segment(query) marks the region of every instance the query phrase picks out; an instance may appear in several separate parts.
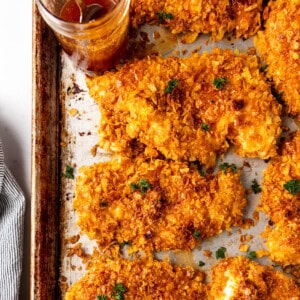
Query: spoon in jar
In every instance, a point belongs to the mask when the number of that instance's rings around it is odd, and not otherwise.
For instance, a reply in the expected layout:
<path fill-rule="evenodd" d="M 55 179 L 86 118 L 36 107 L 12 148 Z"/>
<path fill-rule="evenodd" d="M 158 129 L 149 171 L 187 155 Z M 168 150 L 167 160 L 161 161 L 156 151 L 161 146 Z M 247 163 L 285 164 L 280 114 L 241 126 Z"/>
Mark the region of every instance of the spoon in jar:
<path fill-rule="evenodd" d="M 103 6 L 97 3 L 86 5 L 83 0 L 76 0 L 76 2 L 80 10 L 80 18 L 79 22 L 82 23 L 86 23 L 92 20 L 97 18 L 103 9 L 104 9 Z"/>

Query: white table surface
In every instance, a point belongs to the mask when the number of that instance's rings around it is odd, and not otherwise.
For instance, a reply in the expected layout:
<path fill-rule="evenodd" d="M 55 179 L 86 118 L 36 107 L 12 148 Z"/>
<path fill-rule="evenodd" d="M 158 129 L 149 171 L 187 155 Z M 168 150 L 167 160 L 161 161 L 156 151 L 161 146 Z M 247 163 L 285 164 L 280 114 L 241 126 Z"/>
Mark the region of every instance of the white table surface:
<path fill-rule="evenodd" d="M 32 4 L 31 0 L 14 0 L 13 2 L 9 1 L 1 1 L 1 9 L 2 15 L 0 19 L 0 31 L 1 35 L 0 50 L 0 136 L 3 142 L 5 162 L 23 190 L 26 197 L 26 216 L 24 238 L 24 252 L 23 269 L 21 293 L 21 299 L 29 299 L 29 279 L 30 223 L 30 190 L 31 156 L 31 103 L 32 99 L 31 94 L 31 83 L 32 27 Z"/>

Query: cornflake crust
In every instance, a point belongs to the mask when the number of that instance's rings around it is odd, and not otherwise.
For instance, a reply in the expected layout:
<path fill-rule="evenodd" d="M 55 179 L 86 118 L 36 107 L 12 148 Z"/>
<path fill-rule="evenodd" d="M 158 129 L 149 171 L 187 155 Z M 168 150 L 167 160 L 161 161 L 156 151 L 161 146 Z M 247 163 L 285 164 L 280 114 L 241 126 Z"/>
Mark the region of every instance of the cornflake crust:
<path fill-rule="evenodd" d="M 111 258 L 99 258 L 92 261 L 92 265 L 84 276 L 70 288 L 65 297 L 66 300 L 80 300 L 84 299 L 89 300 L 94 300 L 103 297 L 99 299 L 188 299 L 192 300 L 197 299 L 207 299 L 206 294 L 206 287 L 203 282 L 204 274 L 191 268 L 187 267 L 172 266 L 166 261 L 159 261 L 142 259 L 131 261 L 119 258 L 109 259 Z"/>
<path fill-rule="evenodd" d="M 273 299 L 288 300 L 296 300 L 300 298 L 300 287 L 289 277 L 284 275 L 278 271 L 274 271 L 272 267 L 259 265 L 258 263 L 250 260 L 240 255 L 239 257 L 229 258 L 223 260 L 212 269 L 210 276 L 211 281 L 208 287 L 209 300 L 217 299 L 248 300 L 269 300 Z"/>
<path fill-rule="evenodd" d="M 156 157 L 161 153 L 167 158 L 175 160 L 186 160 L 193 161 L 198 160 L 209 168 L 215 165 L 216 155 L 225 152 L 229 146 L 228 139 L 234 146 L 235 152 L 241 156 L 254 157 L 265 159 L 276 155 L 276 140 L 281 132 L 280 123 L 281 106 L 274 98 L 271 93 L 269 84 L 265 81 L 264 75 L 260 73 L 258 60 L 255 55 L 240 54 L 229 50 L 214 49 L 211 53 L 195 54 L 188 58 L 172 58 L 151 57 L 125 65 L 122 69 L 116 72 L 108 72 L 102 76 L 86 79 L 90 94 L 98 103 L 101 110 L 100 147 L 115 152 L 130 155 L 136 144 L 146 145 L 145 154 L 149 157 Z"/>
<path fill-rule="evenodd" d="M 275 88 L 278 94 L 278 98 L 282 99 L 287 104 L 287 112 L 295 116 L 300 120 L 300 83 L 299 79 L 300 75 L 300 0 L 279 0 L 277 1 L 270 1 L 268 7 L 265 11 L 264 15 L 266 22 L 264 31 L 259 31 L 254 41 L 257 48 L 267 65 L 266 72 L 268 78 L 272 79 Z"/>
<path fill-rule="evenodd" d="M 170 0 L 161 1 L 153 0 L 132 0 L 130 13 L 131 17 L 131 24 L 136 28 L 141 24 L 146 23 L 154 23 L 169 27 L 173 34 L 190 32 L 195 34 L 195 39 L 199 33 L 212 33 L 212 40 L 221 40 L 224 36 L 226 32 L 231 33 L 232 31 L 237 38 L 241 37 L 246 38 L 253 35 L 259 30 L 261 23 L 262 1 L 256 1 L 252 0 L 246 1 L 216 1 Z"/>
<path fill-rule="evenodd" d="M 275 224 L 275 228 L 267 228 L 264 235 L 267 239 L 266 244 L 269 250 L 271 259 L 279 263 L 286 265 L 292 264 L 293 265 L 300 264 L 300 175 L 300 131 L 297 131 L 292 138 L 284 143 L 282 149 L 282 154 L 275 157 L 271 160 L 267 168 L 264 172 L 264 177 L 262 185 L 262 190 L 261 203 L 259 208 L 267 214 Z"/>
<path fill-rule="evenodd" d="M 132 251 L 142 250 L 189 250 L 194 248 L 198 243 L 204 239 L 220 233 L 224 230 L 228 230 L 233 226 L 242 226 L 243 209 L 247 206 L 243 187 L 240 181 L 240 172 L 229 169 L 220 172 L 216 175 L 202 177 L 196 169 L 191 169 L 184 163 L 159 160 L 152 160 L 146 161 L 140 157 L 134 160 L 124 158 L 120 161 L 116 160 L 104 163 L 98 163 L 88 167 L 82 167 L 76 182 L 76 194 L 73 205 L 79 218 L 77 222 L 83 233 L 87 234 L 89 238 L 97 240 L 101 249 L 113 243 L 130 243 Z"/>

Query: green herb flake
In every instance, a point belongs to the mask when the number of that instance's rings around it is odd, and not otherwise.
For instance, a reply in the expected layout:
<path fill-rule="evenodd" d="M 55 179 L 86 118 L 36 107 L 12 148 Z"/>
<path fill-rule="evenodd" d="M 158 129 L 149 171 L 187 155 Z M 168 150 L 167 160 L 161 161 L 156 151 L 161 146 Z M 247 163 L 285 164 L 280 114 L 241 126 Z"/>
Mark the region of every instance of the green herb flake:
<path fill-rule="evenodd" d="M 162 11 L 160 12 L 156 12 L 156 16 L 157 16 L 159 20 L 159 24 L 165 23 L 163 22 L 166 20 L 170 20 L 174 19 L 173 15 L 170 13 L 164 12 L 166 11 Z"/>
<path fill-rule="evenodd" d="M 172 93 L 175 88 L 177 87 L 178 83 L 178 79 L 175 79 L 168 81 L 167 86 L 164 91 L 165 94 Z"/>
<path fill-rule="evenodd" d="M 142 178 L 139 182 L 138 184 L 140 188 L 141 193 L 144 194 L 148 191 L 147 190 L 151 189 L 151 187 L 149 183 L 148 183 L 146 179 Z"/>
<path fill-rule="evenodd" d="M 198 168 L 198 172 L 201 177 L 205 177 L 206 175 L 205 169 L 204 168 L 200 168 L 199 170 Z"/>
<path fill-rule="evenodd" d="M 219 78 L 215 78 L 213 81 L 213 85 L 214 85 L 216 89 L 221 90 L 227 82 L 228 82 L 226 77 L 223 77 Z"/>
<path fill-rule="evenodd" d="M 209 131 L 210 126 L 208 124 L 204 123 L 203 124 L 202 122 L 201 127 L 204 131 Z"/>
<path fill-rule="evenodd" d="M 115 285 L 113 289 L 112 296 L 114 298 L 117 300 L 123 300 L 124 298 L 124 294 L 127 290 L 127 288 L 121 283 L 119 283 Z"/>
<path fill-rule="evenodd" d="M 131 242 L 129 241 L 124 241 L 120 244 L 121 248 L 124 248 L 126 246 L 130 246 L 131 244 Z"/>
<path fill-rule="evenodd" d="M 256 258 L 257 256 L 255 251 L 250 251 L 247 256 L 248 258 L 252 260 Z"/>
<path fill-rule="evenodd" d="M 229 164 L 226 162 L 220 165 L 220 169 L 224 171 L 224 174 L 227 174 L 227 170 L 230 169 L 234 174 L 237 173 L 237 168 L 235 164 Z"/>
<path fill-rule="evenodd" d="M 257 194 L 261 192 L 262 190 L 256 179 L 254 179 L 253 181 L 252 179 L 252 186 L 251 184 L 252 191 L 255 193 L 253 194 Z"/>
<path fill-rule="evenodd" d="M 196 228 L 193 233 L 193 236 L 197 241 L 200 237 L 200 233 Z"/>
<path fill-rule="evenodd" d="M 199 261 L 198 264 L 199 267 L 201 267 L 205 265 L 206 264 L 202 261 Z"/>
<path fill-rule="evenodd" d="M 215 255 L 216 253 L 216 257 L 217 259 L 221 259 L 225 258 L 226 247 L 225 249 L 225 247 L 221 247 L 216 251 Z"/>
<path fill-rule="evenodd" d="M 100 203 L 100 207 L 107 207 L 108 206 L 108 202 L 106 201 L 101 201 Z"/>
<path fill-rule="evenodd" d="M 283 186 L 290 194 L 295 195 L 299 193 L 300 193 L 300 180 L 292 179 L 294 180 L 291 180 L 284 184 Z"/>
<path fill-rule="evenodd" d="M 265 72 L 268 66 L 267 64 L 262 66 L 261 66 L 260 70 L 261 72 Z"/>
<path fill-rule="evenodd" d="M 104 295 L 98 295 L 97 298 L 97 300 L 108 300 L 108 297 Z"/>
<path fill-rule="evenodd" d="M 74 168 L 69 165 L 66 165 L 66 168 L 65 173 L 61 174 L 66 178 L 71 179 L 74 179 Z"/>
<path fill-rule="evenodd" d="M 129 185 L 131 190 L 139 190 L 139 188 L 138 184 L 130 183 L 130 185 Z"/>

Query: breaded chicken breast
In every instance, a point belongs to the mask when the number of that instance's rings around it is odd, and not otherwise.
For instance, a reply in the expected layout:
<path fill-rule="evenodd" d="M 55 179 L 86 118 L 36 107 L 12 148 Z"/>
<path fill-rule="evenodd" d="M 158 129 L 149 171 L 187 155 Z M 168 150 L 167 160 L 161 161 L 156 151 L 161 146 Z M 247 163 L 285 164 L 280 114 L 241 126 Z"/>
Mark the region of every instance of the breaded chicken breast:
<path fill-rule="evenodd" d="M 215 165 L 216 155 L 225 152 L 229 146 L 228 140 L 233 144 L 236 152 L 241 156 L 256 157 L 266 159 L 276 154 L 276 140 L 281 132 L 280 126 L 281 122 L 280 116 L 281 108 L 271 93 L 269 84 L 265 80 L 264 76 L 259 71 L 258 58 L 254 55 L 241 54 L 228 50 L 214 49 L 211 54 L 205 53 L 201 56 L 195 55 L 188 58 L 171 58 L 151 57 L 125 65 L 122 69 L 116 72 L 108 72 L 104 75 L 86 79 L 90 94 L 98 103 L 101 111 L 100 146 L 105 149 L 127 155 L 133 151 L 134 145 L 139 144 L 146 145 L 145 154 L 149 157 L 156 157 L 161 153 L 167 158 L 175 160 L 184 160 L 193 161 L 198 160 L 209 168 Z"/>
<path fill-rule="evenodd" d="M 270 1 L 269 5 L 264 14 L 266 21 L 265 30 L 258 33 L 255 39 L 255 44 L 259 52 L 267 65 L 266 74 L 273 82 L 278 95 L 287 105 L 287 112 L 300 118 L 300 83 L 299 79 L 300 75 L 300 0 L 278 0 L 276 1 Z"/>
<path fill-rule="evenodd" d="M 131 0 L 131 22 L 134 28 L 146 22 L 151 23 L 162 24 L 169 27 L 173 33 L 194 32 L 196 37 L 200 33 L 212 33 L 212 39 L 217 40 L 221 40 L 224 36 L 226 32 L 233 32 L 237 38 L 241 37 L 246 38 L 256 33 L 260 26 L 262 7 L 262 1 L 251 0 L 247 1 L 218 1 L 214 0 L 206 1 L 182 0 L 177 1 L 173 0 L 166 0 L 162 1 L 154 0 Z"/>
<path fill-rule="evenodd" d="M 278 271 L 276 273 L 272 267 L 263 266 L 242 256 L 232 258 L 224 259 L 213 268 L 210 275 L 211 279 L 208 289 L 209 299 L 214 300 L 279 300 L 296 300 L 300 299 L 300 289 L 292 279 L 284 275 Z"/>
<path fill-rule="evenodd" d="M 99 258 L 94 260 L 86 274 L 70 288 L 66 295 L 65 300 L 93 300 L 97 299 L 101 300 L 110 299 L 130 299 L 134 300 L 141 299 L 143 300 L 148 299 L 180 299 L 193 300 L 197 299 L 202 300 L 207 299 L 206 294 L 206 287 L 202 282 L 204 278 L 203 273 L 196 271 L 191 268 L 185 267 L 173 266 L 166 261 L 162 262 L 153 260 L 147 260 L 143 259 L 132 261 L 119 258 Z"/>
<path fill-rule="evenodd" d="M 191 169 L 184 163 L 159 160 L 146 160 L 139 158 L 135 160 L 128 159 L 116 160 L 104 163 L 98 163 L 88 167 L 81 167 L 81 174 L 77 179 L 75 197 L 73 205 L 78 217 L 78 224 L 83 233 L 87 234 L 89 238 L 97 240 L 100 247 L 108 246 L 113 242 L 123 243 L 124 241 L 132 243 L 132 249 L 157 250 L 174 250 L 179 249 L 186 250 L 193 249 L 198 242 L 231 228 L 242 224 L 242 217 L 246 202 L 244 194 L 244 189 L 240 181 L 239 171 L 228 169 L 220 172 L 215 176 L 202 177 L 196 169 Z"/>
<path fill-rule="evenodd" d="M 264 235 L 267 239 L 266 244 L 269 249 L 271 259 L 279 263 L 286 265 L 293 264 L 291 265 L 300 264 L 300 255 L 299 251 L 300 247 L 300 131 L 297 131 L 291 139 L 286 141 L 283 145 L 281 154 L 273 158 L 264 172 L 264 177 L 262 185 L 262 190 L 261 203 L 259 208 L 267 214 L 275 224 L 273 229 L 268 227 Z"/>

